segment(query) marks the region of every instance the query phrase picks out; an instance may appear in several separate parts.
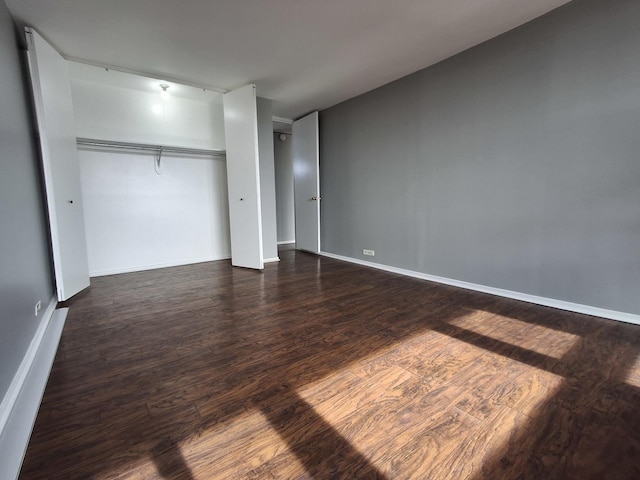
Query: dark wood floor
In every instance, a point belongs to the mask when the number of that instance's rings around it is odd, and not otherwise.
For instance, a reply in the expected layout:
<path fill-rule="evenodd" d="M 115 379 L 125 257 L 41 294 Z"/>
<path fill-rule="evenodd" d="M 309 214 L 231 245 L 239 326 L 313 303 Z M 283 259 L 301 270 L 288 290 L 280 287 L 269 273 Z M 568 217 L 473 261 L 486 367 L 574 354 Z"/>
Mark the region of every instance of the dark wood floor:
<path fill-rule="evenodd" d="M 279 264 L 269 264 L 263 273 L 232 268 L 225 261 L 93 279 L 91 288 L 70 302 L 71 309 L 23 467 L 20 479 L 286 479 L 290 478 L 547 479 L 640 479 L 640 327 L 551 309 L 411 279 L 293 251 L 285 251 Z"/>

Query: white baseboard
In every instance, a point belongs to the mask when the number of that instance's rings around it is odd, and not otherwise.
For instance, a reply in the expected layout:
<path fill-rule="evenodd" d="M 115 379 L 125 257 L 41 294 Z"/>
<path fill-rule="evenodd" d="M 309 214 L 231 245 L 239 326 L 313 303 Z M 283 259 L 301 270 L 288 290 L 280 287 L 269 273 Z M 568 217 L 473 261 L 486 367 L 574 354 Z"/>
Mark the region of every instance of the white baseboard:
<path fill-rule="evenodd" d="M 230 253 L 228 256 L 193 259 L 180 261 L 176 262 L 172 262 L 125 267 L 121 268 L 104 270 L 90 271 L 89 274 L 91 278 L 96 277 L 127 273 L 139 272 L 143 271 L 180 266 L 188 265 L 207 262 L 231 259 Z"/>
<path fill-rule="evenodd" d="M 278 257 L 275 257 L 271 258 L 263 259 L 263 263 L 267 263 L 278 262 L 280 261 L 280 258 Z"/>
<path fill-rule="evenodd" d="M 320 255 L 385 271 L 420 279 L 503 297 L 527 302 L 573 312 L 620 321 L 640 325 L 640 315 L 606 309 L 549 298 L 471 283 L 399 268 L 325 252 L 320 252 Z"/>
<path fill-rule="evenodd" d="M 57 299 L 54 295 L 41 316 L 40 323 L 18 369 L 14 375 L 13 379 L 0 405 L 0 436 L 1 436 L 5 425 L 22 387 L 24 383 L 30 368 L 33 363 L 38 350 L 51 319 L 57 303 Z"/>
<path fill-rule="evenodd" d="M 68 309 L 55 309 L 57 302 L 54 296 L 43 315 L 41 322 L 5 396 L 0 407 L 0 478 L 9 480 L 17 478 L 46 385 L 65 322 Z"/>
<path fill-rule="evenodd" d="M 295 244 L 295 238 L 294 240 L 280 241 L 277 242 L 277 245 L 284 245 Z"/>

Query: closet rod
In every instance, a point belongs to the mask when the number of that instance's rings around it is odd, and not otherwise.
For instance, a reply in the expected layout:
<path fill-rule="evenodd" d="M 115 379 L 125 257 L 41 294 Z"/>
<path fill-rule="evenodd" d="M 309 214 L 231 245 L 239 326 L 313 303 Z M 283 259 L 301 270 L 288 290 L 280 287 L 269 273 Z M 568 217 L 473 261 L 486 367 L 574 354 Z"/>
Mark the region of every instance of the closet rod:
<path fill-rule="evenodd" d="M 221 156 L 225 156 L 226 152 L 223 150 L 212 150 L 158 145 L 111 141 L 102 140 L 78 137 L 76 140 L 78 146 L 83 146 L 103 148 L 113 148 L 127 150 L 139 150 L 152 152 L 159 156 L 165 153 L 172 153 L 216 157 Z"/>

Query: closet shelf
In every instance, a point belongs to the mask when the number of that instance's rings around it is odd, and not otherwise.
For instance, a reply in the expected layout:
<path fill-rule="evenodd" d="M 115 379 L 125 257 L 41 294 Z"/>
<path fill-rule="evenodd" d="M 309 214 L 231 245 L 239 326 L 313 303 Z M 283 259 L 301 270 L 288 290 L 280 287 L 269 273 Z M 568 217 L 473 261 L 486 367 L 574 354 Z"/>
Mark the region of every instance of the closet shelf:
<path fill-rule="evenodd" d="M 112 149 L 118 150 L 141 151 L 150 152 L 158 156 L 158 162 L 163 154 L 181 154 L 197 156 L 220 157 L 225 157 L 226 153 L 224 150 L 212 150 L 181 147 L 147 144 L 125 142 L 111 141 L 78 137 L 76 140 L 78 147 L 88 147 L 107 150 Z"/>

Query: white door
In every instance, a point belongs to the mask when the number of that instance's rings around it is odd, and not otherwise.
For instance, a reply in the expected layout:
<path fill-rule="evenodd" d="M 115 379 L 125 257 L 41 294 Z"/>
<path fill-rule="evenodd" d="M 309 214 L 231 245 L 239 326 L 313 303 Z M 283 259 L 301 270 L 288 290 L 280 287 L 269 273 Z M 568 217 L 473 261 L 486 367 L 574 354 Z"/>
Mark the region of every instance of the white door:
<path fill-rule="evenodd" d="M 229 207 L 232 259 L 232 265 L 247 268 L 264 269 L 263 252 L 258 143 L 257 114 L 257 103 L 255 85 L 248 85 L 223 95 Z"/>
<path fill-rule="evenodd" d="M 67 61 L 33 29 L 26 29 L 30 73 L 38 126 L 51 236 L 53 260 L 58 300 L 64 301 L 90 285 L 89 278 L 84 221 L 81 194 L 78 153 L 76 143 L 75 126 Z"/>
<path fill-rule="evenodd" d="M 294 178 L 295 230 L 296 248 L 318 254 L 320 250 L 320 196 L 319 173 L 319 133 L 318 112 L 314 112 L 294 122 L 292 126 L 292 138 Z"/>

